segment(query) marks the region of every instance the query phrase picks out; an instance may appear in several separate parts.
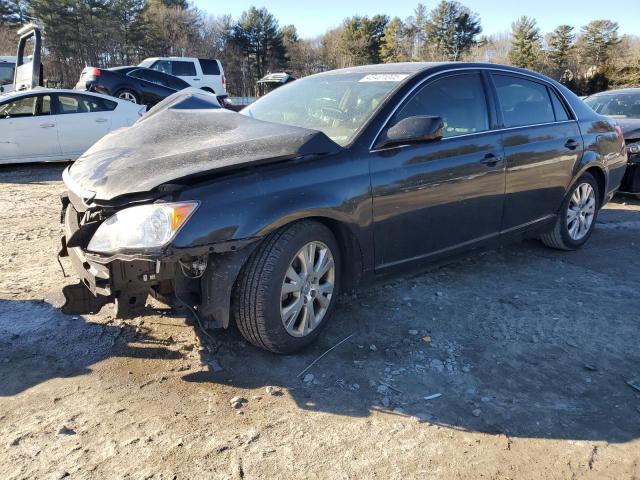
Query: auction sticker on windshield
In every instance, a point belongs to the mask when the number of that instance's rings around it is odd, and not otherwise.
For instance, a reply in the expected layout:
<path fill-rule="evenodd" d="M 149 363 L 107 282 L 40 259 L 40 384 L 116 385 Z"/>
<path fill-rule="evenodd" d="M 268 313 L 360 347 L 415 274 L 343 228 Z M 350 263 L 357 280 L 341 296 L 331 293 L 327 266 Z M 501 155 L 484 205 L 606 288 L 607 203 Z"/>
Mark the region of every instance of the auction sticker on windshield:
<path fill-rule="evenodd" d="M 359 80 L 359 82 L 399 82 L 405 79 L 410 75 L 407 74 L 368 74 Z"/>

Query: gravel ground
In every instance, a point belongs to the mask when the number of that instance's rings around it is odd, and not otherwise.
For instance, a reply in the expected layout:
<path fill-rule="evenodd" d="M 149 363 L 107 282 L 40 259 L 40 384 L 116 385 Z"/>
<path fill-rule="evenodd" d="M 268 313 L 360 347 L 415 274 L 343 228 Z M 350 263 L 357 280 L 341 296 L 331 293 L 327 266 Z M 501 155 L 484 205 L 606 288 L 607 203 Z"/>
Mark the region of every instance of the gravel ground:
<path fill-rule="evenodd" d="M 118 478 L 188 479 L 193 478 L 478 478 L 623 479 L 640 478 L 640 393 L 625 382 L 640 377 L 640 275 L 640 202 L 619 197 L 602 212 L 595 235 L 582 251 L 565 253 L 549 250 L 532 241 L 462 259 L 422 275 L 396 279 L 342 298 L 332 321 L 317 344 L 301 354 L 287 357 L 271 355 L 246 344 L 235 330 L 215 333 L 220 348 L 216 352 L 183 313 L 152 305 L 146 315 L 127 321 L 114 320 L 108 307 L 98 315 L 71 318 L 60 313 L 61 287 L 73 279 L 64 279 L 55 258 L 59 237 L 59 201 L 61 165 L 0 167 L 0 472 L 3 479 Z M 326 349 L 351 336 L 299 379 L 298 374 Z"/>

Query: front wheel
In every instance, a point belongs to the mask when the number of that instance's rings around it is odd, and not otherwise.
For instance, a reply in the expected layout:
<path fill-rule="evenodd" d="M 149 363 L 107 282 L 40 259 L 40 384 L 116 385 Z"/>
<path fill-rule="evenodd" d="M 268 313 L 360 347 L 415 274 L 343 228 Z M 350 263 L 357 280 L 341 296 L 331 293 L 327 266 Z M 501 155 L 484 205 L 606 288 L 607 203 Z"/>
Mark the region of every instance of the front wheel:
<path fill-rule="evenodd" d="M 585 172 L 571 188 L 561 207 L 554 229 L 541 235 L 542 242 L 549 247 L 564 250 L 576 250 L 586 243 L 594 229 L 599 208 L 599 194 L 597 182 L 591 174 Z"/>
<path fill-rule="evenodd" d="M 327 322 L 337 298 L 340 278 L 340 254 L 338 245 L 331 231 L 321 223 L 306 220 L 295 223 L 269 235 L 252 254 L 243 268 L 235 285 L 232 306 L 237 325 L 242 335 L 254 345 L 276 353 L 292 353 L 313 342 Z"/>

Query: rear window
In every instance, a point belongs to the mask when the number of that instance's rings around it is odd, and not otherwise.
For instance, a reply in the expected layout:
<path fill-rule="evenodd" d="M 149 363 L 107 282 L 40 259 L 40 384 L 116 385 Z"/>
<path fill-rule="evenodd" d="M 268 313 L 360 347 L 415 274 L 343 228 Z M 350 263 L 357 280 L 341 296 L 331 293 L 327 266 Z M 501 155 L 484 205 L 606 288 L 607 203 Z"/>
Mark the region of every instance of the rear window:
<path fill-rule="evenodd" d="M 10 63 L 0 62 L 0 85 L 12 84 L 14 77 L 14 64 Z"/>
<path fill-rule="evenodd" d="M 199 59 L 200 64 L 204 75 L 220 75 L 220 71 L 218 63 L 216 60 L 203 59 Z"/>

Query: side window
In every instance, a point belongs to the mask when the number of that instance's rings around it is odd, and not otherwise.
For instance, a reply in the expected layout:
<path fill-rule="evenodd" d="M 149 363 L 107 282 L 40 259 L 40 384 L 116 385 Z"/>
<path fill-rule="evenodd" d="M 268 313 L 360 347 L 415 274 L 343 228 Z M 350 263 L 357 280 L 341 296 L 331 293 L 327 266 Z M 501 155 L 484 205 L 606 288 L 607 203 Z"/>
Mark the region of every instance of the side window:
<path fill-rule="evenodd" d="M 197 75 L 194 63 L 187 61 L 171 61 L 172 67 L 171 72 L 166 72 L 172 74 L 176 76 L 195 76 Z"/>
<path fill-rule="evenodd" d="M 102 99 L 85 95 L 65 94 L 58 94 L 57 98 L 58 114 L 90 113 L 105 111 L 109 110 Z M 114 102 L 108 102 L 113 104 Z"/>
<path fill-rule="evenodd" d="M 151 69 L 164 73 L 171 74 L 171 62 L 170 62 L 166 60 L 158 60 L 150 67 Z"/>
<path fill-rule="evenodd" d="M 0 118 L 15 118 L 39 116 L 50 115 L 50 96 L 48 95 L 33 96 L 23 97 L 0 104 Z"/>
<path fill-rule="evenodd" d="M 14 64 L 7 62 L 0 62 L 0 85 L 12 84 L 14 79 Z"/>
<path fill-rule="evenodd" d="M 444 137 L 450 137 L 473 133 L 481 132 L 489 130 L 489 123 L 487 103 L 481 75 L 477 73 L 472 73 L 446 77 L 435 81 L 427 85 L 417 92 L 401 109 L 395 116 L 393 123 L 408 117 L 429 115 L 442 117 L 445 124 Z"/>
<path fill-rule="evenodd" d="M 514 127 L 555 122 L 555 118 L 551 100 L 546 86 L 537 82 L 511 76 L 492 74 L 501 108 L 505 127 Z"/>
<path fill-rule="evenodd" d="M 571 119 L 568 113 L 566 108 L 563 103 L 558 96 L 558 95 L 554 90 L 549 88 L 549 93 L 551 96 L 556 121 L 560 122 L 561 121 L 567 121 Z"/>
<path fill-rule="evenodd" d="M 198 59 L 200 64 L 204 75 L 220 75 L 220 71 L 217 60 L 202 59 Z"/>

